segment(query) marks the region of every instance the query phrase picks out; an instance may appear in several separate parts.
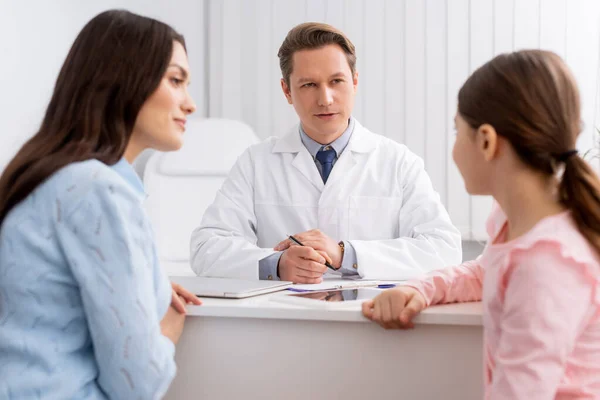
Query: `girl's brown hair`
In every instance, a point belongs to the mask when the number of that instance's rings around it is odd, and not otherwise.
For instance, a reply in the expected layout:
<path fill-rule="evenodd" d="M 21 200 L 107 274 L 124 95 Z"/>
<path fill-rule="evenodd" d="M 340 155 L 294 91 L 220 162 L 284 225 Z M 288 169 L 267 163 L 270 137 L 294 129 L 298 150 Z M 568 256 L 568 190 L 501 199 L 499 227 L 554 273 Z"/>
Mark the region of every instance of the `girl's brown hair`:
<path fill-rule="evenodd" d="M 458 95 L 458 111 L 471 127 L 475 129 L 486 123 L 494 127 L 497 133 L 509 141 L 521 160 L 532 168 L 547 174 L 555 174 L 564 164 L 564 170 L 559 187 L 559 198 L 561 203 L 570 210 L 579 230 L 600 254 L 600 181 L 591 167 L 575 152 L 576 140 L 581 130 L 580 99 L 578 89 L 574 78 L 562 59 L 553 52 L 538 50 L 524 50 L 507 54 L 499 55 L 475 71 L 464 84 Z"/>

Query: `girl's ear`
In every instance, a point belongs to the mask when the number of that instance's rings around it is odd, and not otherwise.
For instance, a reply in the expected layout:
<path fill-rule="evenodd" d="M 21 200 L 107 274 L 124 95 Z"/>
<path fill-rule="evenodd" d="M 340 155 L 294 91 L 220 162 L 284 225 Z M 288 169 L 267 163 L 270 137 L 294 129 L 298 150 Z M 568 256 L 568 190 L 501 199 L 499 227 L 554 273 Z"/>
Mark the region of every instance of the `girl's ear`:
<path fill-rule="evenodd" d="M 483 158 L 487 161 L 491 161 L 496 157 L 498 150 L 498 136 L 496 131 L 493 126 L 487 124 L 483 124 L 476 130 L 476 142 L 478 151 L 481 151 Z"/>

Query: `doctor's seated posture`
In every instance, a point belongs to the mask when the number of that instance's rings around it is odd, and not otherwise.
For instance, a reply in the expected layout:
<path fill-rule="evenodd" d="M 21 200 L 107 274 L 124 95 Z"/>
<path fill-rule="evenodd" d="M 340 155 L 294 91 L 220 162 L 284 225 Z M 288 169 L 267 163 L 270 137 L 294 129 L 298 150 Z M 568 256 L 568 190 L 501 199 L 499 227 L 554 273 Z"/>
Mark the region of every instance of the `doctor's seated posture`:
<path fill-rule="evenodd" d="M 300 283 L 320 283 L 325 273 L 346 277 L 359 277 L 371 279 L 406 279 L 462 261 L 460 235 L 452 223 L 424 169 L 422 160 L 404 146 L 368 130 L 351 116 L 358 82 L 355 48 L 348 38 L 334 27 L 318 23 L 307 23 L 296 26 L 289 32 L 278 52 L 282 75 L 281 84 L 285 97 L 300 117 L 300 124 L 280 138 L 272 137 L 260 144 L 251 147 L 240 157 L 192 236 L 191 245 L 192 269 L 200 276 L 284 280 Z M 304 247 L 286 239 L 292 234 Z"/>

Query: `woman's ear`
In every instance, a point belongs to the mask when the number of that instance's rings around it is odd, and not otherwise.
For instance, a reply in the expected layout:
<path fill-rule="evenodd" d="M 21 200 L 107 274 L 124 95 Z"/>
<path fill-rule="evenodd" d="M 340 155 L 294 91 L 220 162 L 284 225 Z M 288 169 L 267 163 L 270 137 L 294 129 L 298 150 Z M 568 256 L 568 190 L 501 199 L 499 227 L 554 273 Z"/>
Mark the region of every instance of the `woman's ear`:
<path fill-rule="evenodd" d="M 476 141 L 478 150 L 482 153 L 484 160 L 489 161 L 493 160 L 496 156 L 498 151 L 498 136 L 496 131 L 493 126 L 487 124 L 483 124 L 476 130 Z"/>

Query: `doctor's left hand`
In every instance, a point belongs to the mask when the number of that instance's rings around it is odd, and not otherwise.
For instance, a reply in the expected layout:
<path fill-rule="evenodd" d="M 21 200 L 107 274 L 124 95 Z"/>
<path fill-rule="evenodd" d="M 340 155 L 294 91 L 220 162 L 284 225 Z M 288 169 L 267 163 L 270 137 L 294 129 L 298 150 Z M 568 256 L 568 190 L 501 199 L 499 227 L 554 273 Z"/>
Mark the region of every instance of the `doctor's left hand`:
<path fill-rule="evenodd" d="M 172 288 L 172 297 L 171 306 L 181 314 L 186 314 L 185 303 L 189 304 L 200 305 L 202 304 L 201 300 L 195 295 L 178 284 L 171 282 Z"/>
<path fill-rule="evenodd" d="M 292 235 L 305 246 L 311 247 L 317 251 L 324 251 L 330 257 L 332 266 L 338 270 L 341 266 L 343 254 L 342 250 L 337 241 L 336 241 L 317 229 L 313 229 L 302 233 Z M 283 251 L 295 244 L 291 240 L 287 239 L 282 241 L 274 247 L 274 250 L 279 251 Z"/>

